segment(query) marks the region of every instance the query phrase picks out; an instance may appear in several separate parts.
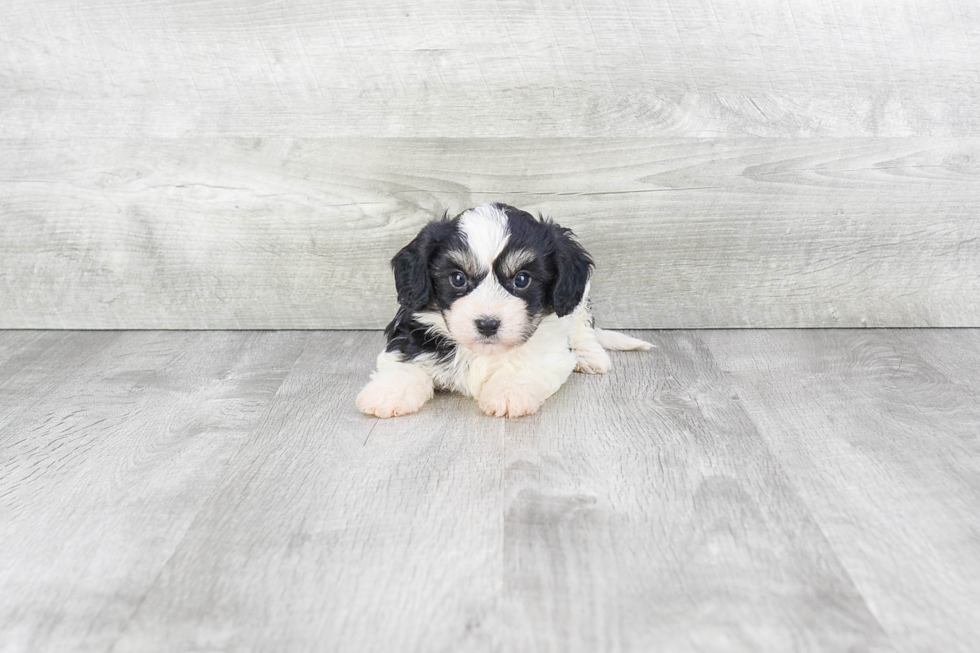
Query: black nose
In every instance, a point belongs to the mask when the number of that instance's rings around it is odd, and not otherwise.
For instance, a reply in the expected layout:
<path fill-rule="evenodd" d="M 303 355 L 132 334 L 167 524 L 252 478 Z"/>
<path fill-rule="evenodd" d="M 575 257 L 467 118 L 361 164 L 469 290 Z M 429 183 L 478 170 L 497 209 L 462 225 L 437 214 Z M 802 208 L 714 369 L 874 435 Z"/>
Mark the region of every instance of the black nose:
<path fill-rule="evenodd" d="M 489 337 L 494 335 L 497 331 L 500 324 L 499 320 L 491 318 L 481 318 L 476 320 L 476 326 L 478 331 L 484 336 Z"/>

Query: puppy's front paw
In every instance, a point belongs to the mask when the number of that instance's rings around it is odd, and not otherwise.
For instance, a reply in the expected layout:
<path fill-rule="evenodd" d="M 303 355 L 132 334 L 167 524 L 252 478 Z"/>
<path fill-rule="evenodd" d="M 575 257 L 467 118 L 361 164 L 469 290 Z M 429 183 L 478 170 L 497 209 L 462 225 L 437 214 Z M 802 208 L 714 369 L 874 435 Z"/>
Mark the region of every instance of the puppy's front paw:
<path fill-rule="evenodd" d="M 423 384 L 415 384 L 393 383 L 384 379 L 374 379 L 357 395 L 356 406 L 363 413 L 381 418 L 386 418 L 410 414 L 418 411 L 432 395 L 432 388 Z"/>
<path fill-rule="evenodd" d="M 575 350 L 577 361 L 575 371 L 590 374 L 604 374 L 609 372 L 612 364 L 608 353 L 597 343 L 591 344 Z"/>
<path fill-rule="evenodd" d="M 496 384 L 488 384 L 481 392 L 478 402 L 481 409 L 486 414 L 491 416 L 515 418 L 535 413 L 543 403 L 543 398 L 524 387 L 509 387 Z"/>

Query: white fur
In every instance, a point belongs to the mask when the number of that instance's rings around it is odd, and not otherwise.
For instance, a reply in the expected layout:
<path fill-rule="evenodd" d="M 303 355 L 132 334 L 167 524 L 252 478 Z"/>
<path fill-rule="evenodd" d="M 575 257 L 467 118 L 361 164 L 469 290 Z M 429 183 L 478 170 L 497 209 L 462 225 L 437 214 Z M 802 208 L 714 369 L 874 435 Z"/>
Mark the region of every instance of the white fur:
<path fill-rule="evenodd" d="M 489 415 L 517 417 L 535 412 L 547 398 L 557 391 L 575 368 L 576 356 L 569 348 L 570 333 L 574 323 L 571 316 L 560 318 L 550 314 L 542 320 L 532 336 L 521 345 L 505 351 L 483 354 L 459 343 L 452 361 L 440 363 L 431 355 L 417 357 L 413 362 L 431 378 L 436 387 L 457 392 L 478 399 L 481 408 Z M 441 317 L 433 313 L 418 313 L 414 318 L 445 336 L 452 337 Z"/>
<path fill-rule="evenodd" d="M 377 357 L 377 371 L 372 375 L 371 380 L 359 394 L 356 399 L 356 405 L 361 412 L 383 418 L 404 415 L 418 411 L 434 394 L 433 381 L 430 375 L 416 364 L 400 362 L 399 355 L 384 351 Z"/>
<path fill-rule="evenodd" d="M 456 341 L 476 351 L 488 354 L 522 344 L 530 331 L 530 325 L 524 302 L 510 293 L 501 286 L 495 275 L 491 273 L 487 275 L 473 291 L 453 303 L 450 309 L 445 312 L 445 320 L 449 330 Z M 501 324 L 492 340 L 488 340 L 477 330 L 476 321 L 484 317 L 497 319 Z"/>
<path fill-rule="evenodd" d="M 484 385 L 492 375 L 501 370 L 513 372 L 526 368 L 531 374 L 538 370 L 546 378 L 548 388 L 553 387 L 546 397 L 557 390 L 575 367 L 574 355 L 569 350 L 570 335 L 574 325 L 571 315 L 559 318 L 553 314 L 543 318 L 534 333 L 523 345 L 504 351 L 487 354 L 481 353 L 463 345 L 458 345 L 453 360 L 440 363 L 431 355 L 417 357 L 414 362 L 429 374 L 438 388 L 457 392 L 475 398 L 479 396 Z M 450 339 L 454 336 L 448 330 L 445 322 L 438 313 L 417 313 L 413 316 L 418 322 L 429 325 L 433 331 Z"/>
<path fill-rule="evenodd" d="M 477 399 L 480 407 L 487 415 L 514 417 L 532 414 L 567 380 L 573 370 L 588 373 L 607 373 L 611 367 L 611 361 L 603 346 L 602 338 L 641 349 L 636 343 L 650 344 L 617 333 L 592 328 L 585 298 L 574 312 L 561 318 L 553 314 L 544 317 L 531 337 L 521 345 L 505 351 L 484 354 L 458 343 L 455 355 L 451 360 L 440 362 L 435 355 L 428 354 L 417 357 L 410 362 L 402 362 L 398 353 L 382 352 L 378 358 L 378 370 L 356 400 L 362 412 L 380 417 L 388 417 L 416 412 L 433 394 L 433 388 L 454 391 Z M 419 312 L 413 318 L 446 338 L 454 339 L 442 315 L 434 312 Z"/>
<path fill-rule="evenodd" d="M 574 370 L 589 373 L 606 373 L 612 366 L 591 325 L 586 300 L 571 314 L 560 318 L 553 314 L 545 316 L 527 342 L 508 350 L 485 354 L 458 343 L 455 355 L 450 361 L 439 361 L 435 355 L 422 355 L 407 363 L 401 362 L 398 354 L 385 352 L 379 356 L 377 374 L 358 399 L 358 406 L 362 407 L 362 395 L 373 399 L 363 403 L 376 409 L 361 411 L 384 417 L 414 412 L 431 397 L 433 387 L 458 393 L 477 399 L 481 409 L 489 415 L 515 417 L 535 413 L 546 399 L 557 391 Z M 413 318 L 446 338 L 454 339 L 442 315 L 436 312 L 419 312 Z M 393 386 L 401 383 L 411 386 L 408 391 L 399 393 Z M 388 398 L 379 407 L 378 393 Z M 416 368 L 411 377 L 403 368 Z"/>
<path fill-rule="evenodd" d="M 655 346 L 651 343 L 634 338 L 624 334 L 603 329 L 596 328 L 595 332 L 598 341 L 604 349 L 625 351 L 630 350 L 648 351 Z"/>
<path fill-rule="evenodd" d="M 510 234 L 507 216 L 501 209 L 491 204 L 486 204 L 468 210 L 460 216 L 460 231 L 465 235 L 468 246 L 479 262 L 485 272 L 490 272 L 493 262 L 503 250 L 509 239 Z"/>

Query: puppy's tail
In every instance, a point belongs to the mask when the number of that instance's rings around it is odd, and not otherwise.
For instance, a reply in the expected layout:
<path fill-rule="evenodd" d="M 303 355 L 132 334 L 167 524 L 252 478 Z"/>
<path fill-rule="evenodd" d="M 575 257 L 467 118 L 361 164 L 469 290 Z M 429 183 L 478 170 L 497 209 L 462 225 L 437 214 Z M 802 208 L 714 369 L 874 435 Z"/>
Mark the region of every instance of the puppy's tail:
<path fill-rule="evenodd" d="M 595 332 L 599 343 L 604 349 L 611 350 L 618 350 L 622 351 L 629 350 L 647 351 L 653 348 L 654 344 L 628 336 L 619 332 L 595 328 Z"/>

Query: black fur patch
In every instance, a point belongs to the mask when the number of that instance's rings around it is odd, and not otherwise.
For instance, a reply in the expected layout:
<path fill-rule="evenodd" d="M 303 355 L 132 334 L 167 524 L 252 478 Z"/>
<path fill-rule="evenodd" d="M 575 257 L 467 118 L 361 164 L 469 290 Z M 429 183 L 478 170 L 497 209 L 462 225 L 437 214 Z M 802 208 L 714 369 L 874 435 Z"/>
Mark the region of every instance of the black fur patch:
<path fill-rule="evenodd" d="M 528 317 L 542 317 L 553 310 L 552 301 L 552 292 L 557 272 L 552 260 L 554 248 L 549 230 L 546 224 L 536 219 L 530 214 L 508 205 L 496 204 L 507 215 L 510 234 L 507 244 L 494 264 L 494 272 L 502 286 L 510 293 L 524 300 L 527 304 Z M 509 275 L 502 269 L 502 265 L 509 255 L 520 250 L 534 252 L 535 257 Z M 513 285 L 514 277 L 523 270 L 530 276 L 530 282 L 526 288 L 520 290 Z"/>
<path fill-rule="evenodd" d="M 459 260 L 471 257 L 465 238 L 458 230 L 459 217 L 453 219 L 453 225 L 456 230 L 451 236 L 446 238 L 439 250 L 430 261 L 429 268 L 429 274 L 433 284 L 433 292 L 434 308 L 441 310 L 447 310 L 454 301 L 472 292 L 485 277 L 486 273 L 478 273 L 473 270 L 471 265 L 460 265 Z M 451 284 L 450 277 L 454 271 L 462 271 L 467 278 L 465 287 L 457 288 Z"/>
<path fill-rule="evenodd" d="M 536 219 L 529 213 L 508 205 L 498 203 L 497 206 L 507 214 L 511 235 L 506 249 L 530 248 L 539 253 L 545 267 L 543 280 L 547 285 L 547 292 L 542 303 L 561 317 L 571 313 L 582 300 L 593 265 L 593 261 L 589 254 L 575 239 L 572 231 L 544 218 Z"/>
<path fill-rule="evenodd" d="M 456 345 L 452 341 L 437 333 L 433 333 L 424 325 L 413 319 L 413 312 L 403 306 L 385 329 L 385 336 L 387 340 L 386 352 L 398 352 L 402 354 L 403 360 L 411 360 L 422 354 L 434 354 L 439 361 L 450 360 L 456 353 Z"/>
<path fill-rule="evenodd" d="M 433 290 L 429 270 L 429 262 L 445 241 L 455 234 L 458 220 L 434 220 L 427 224 L 414 239 L 394 256 L 391 262 L 394 273 L 399 305 L 415 310 L 421 309 L 430 303 Z"/>

